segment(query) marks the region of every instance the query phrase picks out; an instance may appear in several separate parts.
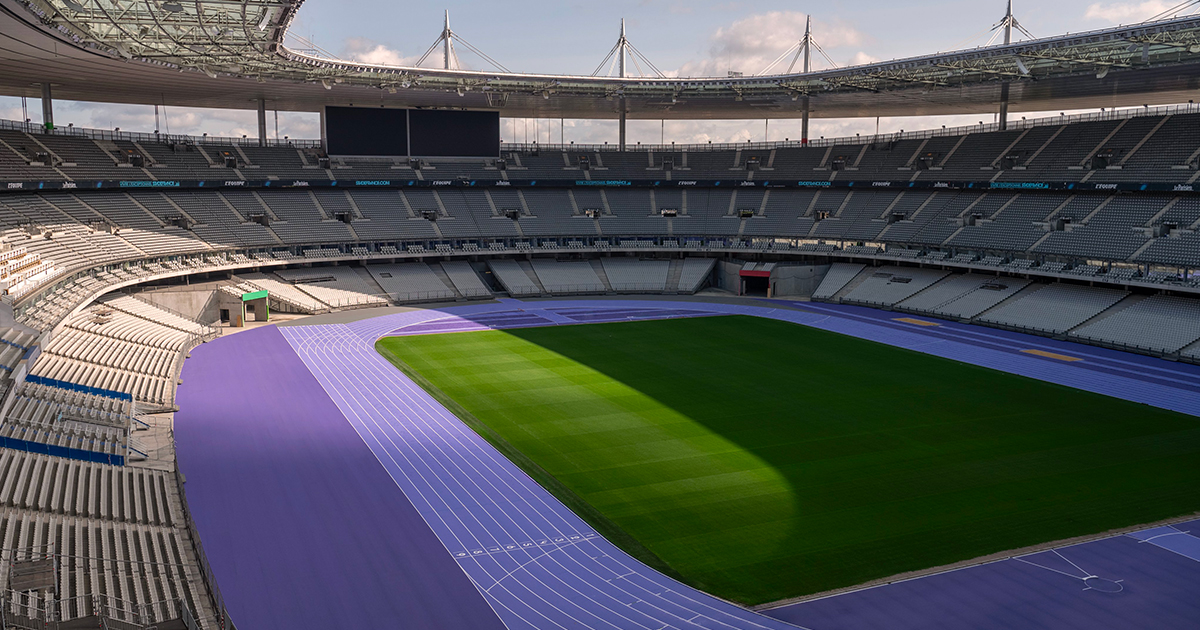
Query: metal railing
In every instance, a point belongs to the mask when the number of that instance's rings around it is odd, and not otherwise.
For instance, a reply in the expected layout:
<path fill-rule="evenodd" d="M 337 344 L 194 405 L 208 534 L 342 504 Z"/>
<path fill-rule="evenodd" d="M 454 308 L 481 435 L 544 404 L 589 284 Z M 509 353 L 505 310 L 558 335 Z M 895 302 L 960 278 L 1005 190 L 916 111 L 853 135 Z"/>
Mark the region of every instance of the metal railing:
<path fill-rule="evenodd" d="M 231 629 L 235 627 L 230 619 L 215 576 L 202 545 L 198 529 L 189 510 L 185 487 L 185 481 L 179 467 L 177 458 L 174 474 L 180 500 L 185 525 L 203 582 L 207 590 L 215 619 L 218 629 Z"/>
<path fill-rule="evenodd" d="M 96 140 L 119 141 L 138 143 L 183 144 L 214 146 L 235 146 L 255 148 L 261 146 L 258 138 L 242 137 L 197 136 L 184 134 L 169 134 L 121 131 L 117 129 L 109 130 L 69 126 L 65 127 L 57 127 L 48 132 L 41 124 L 8 120 L 0 120 L 0 130 L 16 131 L 33 134 L 83 138 Z M 265 147 L 321 148 L 323 143 L 319 140 L 305 139 L 266 139 Z"/>
<path fill-rule="evenodd" d="M 805 145 L 799 140 L 733 143 L 683 143 L 627 145 L 626 152 L 679 153 L 683 152 L 760 151 L 784 148 L 823 148 L 832 146 L 878 144 L 903 140 L 913 140 L 1001 131 L 1000 123 L 994 122 L 936 129 L 812 139 Z M 1128 119 L 1141 117 L 1191 114 L 1200 113 L 1200 104 L 1187 104 L 1107 110 L 1099 112 L 1044 117 L 1031 119 L 1010 120 L 1006 128 L 1011 131 L 1046 126 Z M 573 144 L 505 143 L 501 145 L 502 152 L 528 153 L 538 151 L 585 153 L 604 152 L 620 152 L 617 144 Z"/>
<path fill-rule="evenodd" d="M 70 628 L 95 627 L 113 630 L 150 630 L 165 622 L 180 620 L 188 630 L 198 630 L 198 623 L 184 599 L 173 599 L 147 603 L 138 603 L 120 599 L 109 595 L 84 595 L 60 599 L 41 597 L 36 592 L 7 590 L 0 594 L 0 623 L 6 628 L 34 630 L 55 630 Z M 93 620 L 96 625 L 81 625 Z"/>
<path fill-rule="evenodd" d="M 806 146 L 799 140 L 734 143 L 671 143 L 627 145 L 626 151 L 658 152 L 704 152 L 742 150 L 766 150 L 804 147 L 822 148 L 832 146 L 869 144 L 1000 131 L 999 122 L 870 135 L 811 139 Z M 244 138 L 131 132 L 73 127 L 60 127 L 53 130 L 53 135 L 104 140 L 223 146 L 260 147 L 258 138 Z M 1138 117 L 1176 115 L 1200 113 L 1200 105 L 1190 103 L 1175 105 L 1105 110 L 1097 112 L 1008 121 L 1008 130 L 1022 130 L 1033 127 L 1126 119 Z M 574 144 L 501 143 L 501 151 L 525 153 L 543 151 L 588 153 L 621 151 L 617 144 Z M 322 141 L 313 139 L 266 140 L 266 147 L 322 148 Z M 47 133 L 41 125 L 0 119 L 0 129 L 42 134 Z"/>

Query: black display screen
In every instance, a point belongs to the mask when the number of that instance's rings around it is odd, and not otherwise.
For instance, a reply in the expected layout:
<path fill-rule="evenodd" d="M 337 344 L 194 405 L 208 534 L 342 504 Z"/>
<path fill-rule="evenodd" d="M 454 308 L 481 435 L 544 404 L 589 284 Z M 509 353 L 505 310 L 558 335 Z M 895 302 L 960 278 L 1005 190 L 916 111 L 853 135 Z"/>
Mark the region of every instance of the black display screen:
<path fill-rule="evenodd" d="M 500 117 L 498 112 L 480 112 L 421 110 L 411 110 L 409 114 L 410 136 L 410 155 L 414 157 L 483 157 L 498 158 L 500 153 Z"/>
<path fill-rule="evenodd" d="M 343 107 L 326 107 L 325 112 L 326 149 L 329 155 L 342 156 L 406 156 L 408 143 L 408 110 L 398 109 Z"/>

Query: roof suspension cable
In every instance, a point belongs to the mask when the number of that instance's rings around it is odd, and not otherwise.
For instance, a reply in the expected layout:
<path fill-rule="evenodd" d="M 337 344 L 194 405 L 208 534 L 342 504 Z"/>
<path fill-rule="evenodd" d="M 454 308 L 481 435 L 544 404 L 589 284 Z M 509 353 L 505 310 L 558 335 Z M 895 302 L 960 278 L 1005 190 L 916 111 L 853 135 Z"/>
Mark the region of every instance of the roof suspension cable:
<path fill-rule="evenodd" d="M 1182 13 L 1190 9 L 1189 13 L 1194 12 L 1200 8 L 1200 0 L 1186 0 L 1142 22 L 1146 23 L 1178 17 Z"/>
<path fill-rule="evenodd" d="M 639 76 L 647 76 L 641 68 L 643 62 L 659 78 L 666 78 L 665 74 L 659 69 L 627 39 L 625 32 L 625 23 L 622 18 L 620 35 L 618 41 L 600 63 L 591 76 L 597 77 L 603 68 L 608 64 L 608 76 L 612 76 L 614 66 L 617 67 L 617 75 L 622 78 L 627 76 L 626 60 L 632 60 Z"/>
<path fill-rule="evenodd" d="M 806 23 L 805 35 L 801 39 L 754 76 L 762 76 L 768 74 L 788 56 L 793 56 L 785 74 L 793 74 L 796 65 L 803 59 L 802 72 L 811 72 L 811 50 L 815 49 L 825 60 L 832 69 L 840 67 L 823 49 L 812 36 L 810 16 Z"/>
<path fill-rule="evenodd" d="M 445 69 L 465 69 L 456 51 L 457 44 L 461 44 L 469 51 L 476 55 L 499 71 L 509 73 L 507 68 L 479 49 L 465 40 L 450 28 L 448 10 L 445 15 L 445 21 L 443 30 L 436 40 L 414 65 L 420 68 L 441 46 L 443 53 Z"/>

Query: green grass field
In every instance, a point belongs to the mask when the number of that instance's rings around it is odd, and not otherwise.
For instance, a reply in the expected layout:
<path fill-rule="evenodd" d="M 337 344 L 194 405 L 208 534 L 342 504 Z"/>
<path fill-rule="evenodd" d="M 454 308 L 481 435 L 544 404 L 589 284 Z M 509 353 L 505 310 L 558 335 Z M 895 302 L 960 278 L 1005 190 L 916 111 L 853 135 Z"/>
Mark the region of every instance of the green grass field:
<path fill-rule="evenodd" d="M 750 605 L 794 597 L 1015 548 L 1191 513 L 1200 507 L 1200 419 L 783 322 L 742 316 L 390 338 L 379 341 L 379 349 L 606 536 L 635 556 L 705 591 Z"/>

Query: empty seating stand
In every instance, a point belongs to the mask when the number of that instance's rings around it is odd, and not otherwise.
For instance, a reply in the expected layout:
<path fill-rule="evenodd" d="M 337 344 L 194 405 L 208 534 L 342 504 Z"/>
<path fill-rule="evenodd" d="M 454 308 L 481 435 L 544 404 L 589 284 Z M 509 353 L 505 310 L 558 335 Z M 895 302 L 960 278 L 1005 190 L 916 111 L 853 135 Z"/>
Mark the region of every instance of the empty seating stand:
<path fill-rule="evenodd" d="M 1014 328 L 1053 334 L 1064 333 L 1095 317 L 1127 296 L 1127 292 L 1110 289 L 1101 289 L 1065 284 L 1055 284 L 1045 286 L 1013 301 L 1004 304 L 978 318 L 983 322 Z"/>

